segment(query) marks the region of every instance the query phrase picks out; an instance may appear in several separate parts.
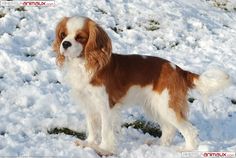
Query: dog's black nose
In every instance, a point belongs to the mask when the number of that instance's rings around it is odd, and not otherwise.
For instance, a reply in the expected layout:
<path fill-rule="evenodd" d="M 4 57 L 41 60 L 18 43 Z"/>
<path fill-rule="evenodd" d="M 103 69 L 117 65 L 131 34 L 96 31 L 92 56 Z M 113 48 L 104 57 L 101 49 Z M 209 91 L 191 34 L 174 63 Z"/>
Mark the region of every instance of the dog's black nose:
<path fill-rule="evenodd" d="M 66 49 L 72 45 L 69 41 L 64 41 L 62 44 L 64 49 Z"/>

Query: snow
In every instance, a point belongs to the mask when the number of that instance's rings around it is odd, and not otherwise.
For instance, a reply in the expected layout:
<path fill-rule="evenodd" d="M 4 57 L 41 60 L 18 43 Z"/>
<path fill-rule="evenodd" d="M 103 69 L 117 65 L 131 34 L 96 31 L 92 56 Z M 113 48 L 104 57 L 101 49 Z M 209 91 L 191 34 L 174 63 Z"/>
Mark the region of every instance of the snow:
<path fill-rule="evenodd" d="M 158 56 L 169 60 L 187 70 L 197 73 L 201 73 L 210 68 L 220 68 L 231 76 L 233 85 L 221 92 L 210 97 L 208 103 L 206 112 L 198 93 L 193 91 L 189 95 L 197 99 L 190 105 L 189 120 L 198 128 L 200 144 L 198 151 L 236 151 L 236 105 L 231 103 L 231 99 L 236 99 L 236 18 L 236 0 L 228 0 L 227 10 L 215 6 L 214 1 L 196 0 L 160 0 L 156 1 L 136 0 L 125 1 L 121 0 L 102 0 L 98 1 L 90 0 L 56 0 L 56 7 L 25 7 L 25 11 L 19 11 L 12 7 L 0 7 L 0 12 L 7 14 L 0 19 L 0 150 L 0 156 L 53 156 L 94 158 L 99 157 L 92 149 L 88 148 L 83 149 L 74 145 L 75 137 L 62 134 L 56 135 L 48 135 L 47 130 L 57 127 L 66 127 L 78 131 L 86 131 L 84 116 L 81 111 L 70 99 L 68 94 L 69 88 L 64 85 L 60 84 L 61 72 L 55 64 L 55 55 L 52 51 L 51 46 L 54 36 L 54 30 L 57 23 L 63 16 L 81 15 L 87 16 L 96 21 L 103 27 L 112 39 L 113 47 L 113 52 L 124 54 L 137 54 Z M 144 142 L 155 138 L 132 128 L 122 128 L 119 140 L 119 154 L 111 157 L 131 158 L 182 157 L 180 152 L 176 151 L 176 147 L 183 145 L 183 139 L 179 133 L 175 138 L 173 144 L 169 147 L 158 146 L 158 138 L 156 138 L 157 145 L 146 146 Z M 123 122 L 131 121 L 137 118 L 144 117 L 143 112 L 135 108 L 130 108 L 123 111 Z"/>

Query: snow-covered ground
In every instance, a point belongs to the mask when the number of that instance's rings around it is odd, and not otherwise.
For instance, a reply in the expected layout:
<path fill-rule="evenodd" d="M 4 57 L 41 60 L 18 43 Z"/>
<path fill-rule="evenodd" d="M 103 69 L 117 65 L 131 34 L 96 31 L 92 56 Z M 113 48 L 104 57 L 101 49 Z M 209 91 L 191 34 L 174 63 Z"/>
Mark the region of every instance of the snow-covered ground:
<path fill-rule="evenodd" d="M 231 75 L 233 85 L 222 92 L 210 97 L 208 105 L 204 107 L 196 91 L 189 94 L 196 99 L 190 106 L 189 119 L 199 130 L 200 145 L 197 151 L 236 151 L 236 105 L 230 101 L 236 98 L 236 0 L 226 0 L 228 9 L 223 9 L 214 5 L 216 0 L 129 0 L 73 0 L 69 1 L 63 0 L 56 0 L 56 5 L 52 7 L 27 7 L 21 9 L 14 7 L 0 7 L 0 139 L 0 156 L 54 156 L 92 158 L 100 157 L 92 149 L 88 148 L 83 149 L 74 145 L 75 137 L 62 134 L 56 135 L 48 135 L 47 130 L 57 127 L 66 127 L 78 131 L 85 131 L 85 121 L 83 115 L 70 100 L 68 94 L 69 89 L 64 85 L 60 84 L 61 77 L 60 72 L 55 64 L 55 56 L 50 48 L 54 37 L 54 30 L 57 23 L 63 16 L 80 15 L 87 16 L 99 23 L 107 32 L 112 39 L 114 52 L 125 54 L 146 54 L 165 58 L 187 70 L 198 73 L 212 67 L 221 68 Z M 183 140 L 179 134 L 175 137 L 172 147 L 162 147 L 158 145 L 147 146 L 144 142 L 154 137 L 131 128 L 123 128 L 119 140 L 119 153 L 117 157 L 129 158 L 182 157 L 180 152 L 175 151 L 176 146 L 183 145 Z M 143 116 L 142 112 L 134 107 L 123 112 L 125 122 L 130 121 Z"/>

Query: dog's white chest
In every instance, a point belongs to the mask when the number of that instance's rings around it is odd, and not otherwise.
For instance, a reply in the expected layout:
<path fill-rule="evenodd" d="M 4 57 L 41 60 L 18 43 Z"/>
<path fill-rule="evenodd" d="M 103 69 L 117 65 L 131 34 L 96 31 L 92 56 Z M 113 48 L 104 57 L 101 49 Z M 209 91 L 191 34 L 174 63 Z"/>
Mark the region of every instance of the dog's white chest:
<path fill-rule="evenodd" d="M 71 90 L 71 93 L 72 99 L 86 107 L 90 108 L 94 108 L 97 105 L 107 104 L 108 100 L 108 96 L 107 94 L 104 86 L 94 86 L 90 84 L 91 74 L 87 72 L 86 68 L 85 67 L 85 63 L 83 59 L 82 59 L 77 58 L 67 62 L 63 70 L 64 82 L 68 85 Z"/>
<path fill-rule="evenodd" d="M 63 82 L 65 82 L 69 87 L 73 89 L 75 88 L 79 90 L 80 90 L 88 86 L 89 85 L 90 77 L 89 73 L 87 72 L 86 71 L 85 67 L 85 63 L 83 59 L 78 58 L 67 61 L 66 61 L 64 66 L 63 69 Z"/>

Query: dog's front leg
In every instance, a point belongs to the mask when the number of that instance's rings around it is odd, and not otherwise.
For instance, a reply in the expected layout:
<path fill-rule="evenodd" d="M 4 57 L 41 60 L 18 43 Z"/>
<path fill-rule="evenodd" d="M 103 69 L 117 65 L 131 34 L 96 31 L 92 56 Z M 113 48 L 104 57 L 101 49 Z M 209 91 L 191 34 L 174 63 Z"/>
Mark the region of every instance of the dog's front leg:
<path fill-rule="evenodd" d="M 115 153 L 116 145 L 116 141 L 114 133 L 113 123 L 111 114 L 111 110 L 109 106 L 105 106 L 107 107 L 103 107 L 100 114 L 101 116 L 101 144 L 98 146 L 102 149 L 108 151 L 112 153 Z"/>
<path fill-rule="evenodd" d="M 97 113 L 87 112 L 86 113 L 87 132 L 87 136 L 88 134 L 86 141 L 89 143 L 95 144 L 96 142 L 97 134 L 97 130 L 101 129 L 100 128 L 98 124 L 99 115 Z"/>

